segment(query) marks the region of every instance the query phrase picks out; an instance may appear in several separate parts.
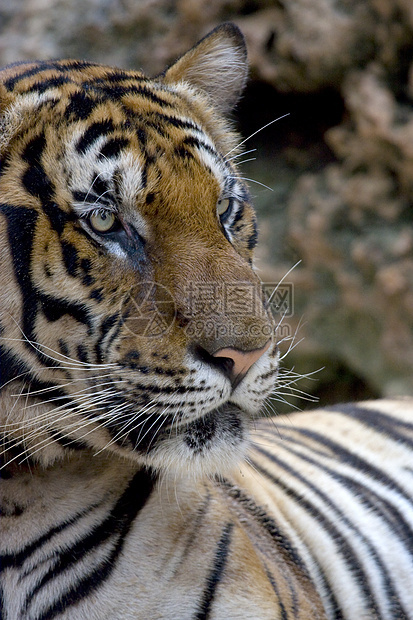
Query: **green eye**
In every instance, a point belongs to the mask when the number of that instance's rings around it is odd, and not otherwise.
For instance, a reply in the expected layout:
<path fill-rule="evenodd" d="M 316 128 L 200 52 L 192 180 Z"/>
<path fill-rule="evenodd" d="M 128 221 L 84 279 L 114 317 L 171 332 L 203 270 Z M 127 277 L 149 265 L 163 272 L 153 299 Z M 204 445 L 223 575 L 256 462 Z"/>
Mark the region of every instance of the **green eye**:
<path fill-rule="evenodd" d="M 115 214 L 110 211 L 106 210 L 99 210 L 92 213 L 88 218 L 89 224 L 94 231 L 98 233 L 106 233 L 112 230 L 115 225 L 117 220 Z"/>
<path fill-rule="evenodd" d="M 218 216 L 221 217 L 228 211 L 231 205 L 231 200 L 228 198 L 222 198 L 224 199 L 219 199 L 217 203 L 217 208 L 216 206 Z"/>

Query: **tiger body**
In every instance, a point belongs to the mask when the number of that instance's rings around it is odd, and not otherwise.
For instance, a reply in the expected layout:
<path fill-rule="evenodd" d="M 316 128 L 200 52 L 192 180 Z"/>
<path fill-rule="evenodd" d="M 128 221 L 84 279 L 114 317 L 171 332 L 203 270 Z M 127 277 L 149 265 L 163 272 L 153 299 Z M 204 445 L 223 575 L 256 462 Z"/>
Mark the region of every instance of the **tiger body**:
<path fill-rule="evenodd" d="M 253 267 L 256 224 L 247 186 L 235 167 L 237 139 L 225 119 L 245 84 L 246 47 L 236 26 L 224 25 L 210 34 L 157 78 L 80 61 L 55 61 L 17 64 L 0 71 L 0 315 L 1 457 L 0 616 L 3 620 L 66 618 L 116 619 L 287 618 L 413 618 L 412 577 L 412 401 L 397 400 L 259 421 L 260 411 L 276 382 L 279 360 L 275 326 Z"/>
<path fill-rule="evenodd" d="M 341 407 L 277 418 L 276 427 L 271 420 L 257 423 L 248 464 L 243 464 L 238 472 L 215 480 L 153 475 L 130 462 L 102 455 L 75 455 L 67 462 L 58 462 L 35 477 L 28 467 L 24 475 L 4 481 L 15 486 L 3 502 L 2 569 L 3 618 L 28 618 L 119 619 L 138 618 L 351 618 L 412 618 L 413 601 L 411 578 L 413 571 L 412 536 L 412 441 L 411 402 L 400 400 Z M 313 592 L 313 582 L 323 602 L 322 609 Z M 383 453 L 387 464 L 383 472 Z"/>

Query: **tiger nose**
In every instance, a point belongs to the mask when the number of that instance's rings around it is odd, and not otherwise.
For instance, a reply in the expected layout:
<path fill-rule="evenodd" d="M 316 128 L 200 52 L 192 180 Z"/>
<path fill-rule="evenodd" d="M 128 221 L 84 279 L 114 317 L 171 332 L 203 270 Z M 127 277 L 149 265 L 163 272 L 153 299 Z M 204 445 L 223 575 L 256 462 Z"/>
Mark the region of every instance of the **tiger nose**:
<path fill-rule="evenodd" d="M 249 351 L 242 351 L 231 347 L 223 348 L 215 352 L 212 357 L 219 359 L 221 368 L 230 380 L 234 388 L 239 384 L 253 364 L 258 361 L 263 354 L 267 351 L 271 343 L 269 339 L 263 347 Z"/>

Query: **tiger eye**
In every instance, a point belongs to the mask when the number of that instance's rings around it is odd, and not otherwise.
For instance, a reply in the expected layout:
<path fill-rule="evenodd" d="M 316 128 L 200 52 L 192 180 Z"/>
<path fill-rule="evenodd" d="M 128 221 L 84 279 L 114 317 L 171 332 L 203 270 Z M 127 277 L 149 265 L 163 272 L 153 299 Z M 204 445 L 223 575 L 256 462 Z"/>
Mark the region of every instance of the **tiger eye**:
<path fill-rule="evenodd" d="M 89 223 L 91 227 L 95 232 L 100 233 L 104 233 L 108 232 L 112 229 L 115 224 L 116 220 L 115 214 L 109 211 L 102 211 L 104 210 L 92 213 L 89 218 Z"/>
<path fill-rule="evenodd" d="M 216 206 L 218 216 L 220 216 L 224 215 L 229 208 L 231 203 L 230 199 L 226 198 L 224 199 L 219 199 L 217 203 L 217 208 Z"/>

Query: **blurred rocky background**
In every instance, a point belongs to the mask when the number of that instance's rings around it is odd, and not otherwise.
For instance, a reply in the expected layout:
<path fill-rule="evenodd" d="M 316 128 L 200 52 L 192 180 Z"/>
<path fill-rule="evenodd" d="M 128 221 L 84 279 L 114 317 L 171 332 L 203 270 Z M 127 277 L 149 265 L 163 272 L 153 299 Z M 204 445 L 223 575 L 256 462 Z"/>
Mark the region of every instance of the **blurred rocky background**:
<path fill-rule="evenodd" d="M 288 338 L 294 335 L 294 347 L 285 358 L 285 365 L 301 375 L 322 369 L 296 387 L 317 396 L 322 403 L 371 396 L 413 393 L 413 0 L 207 0 L 12 0 L 0 0 L 0 64 L 31 58 L 79 57 L 156 74 L 220 22 L 234 20 L 246 34 L 251 66 L 251 81 L 235 115 L 245 138 L 277 117 L 290 114 L 245 142 L 245 150 L 258 149 L 241 159 L 257 158 L 240 166 L 250 182 L 260 221 L 261 241 L 257 262 L 261 278 L 270 284 L 279 281 L 296 262 L 302 261 L 287 275 L 273 300 L 278 318 L 287 310 L 279 330 L 284 353 L 292 343 Z M 287 373 L 284 380 L 286 384 L 296 375 Z M 285 384 L 286 399 L 292 401 Z"/>

